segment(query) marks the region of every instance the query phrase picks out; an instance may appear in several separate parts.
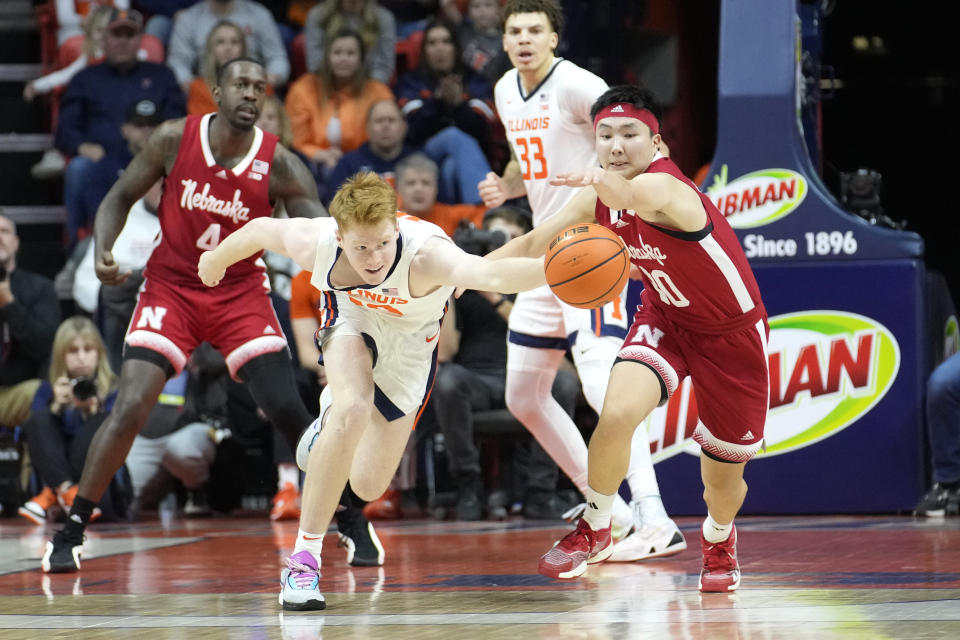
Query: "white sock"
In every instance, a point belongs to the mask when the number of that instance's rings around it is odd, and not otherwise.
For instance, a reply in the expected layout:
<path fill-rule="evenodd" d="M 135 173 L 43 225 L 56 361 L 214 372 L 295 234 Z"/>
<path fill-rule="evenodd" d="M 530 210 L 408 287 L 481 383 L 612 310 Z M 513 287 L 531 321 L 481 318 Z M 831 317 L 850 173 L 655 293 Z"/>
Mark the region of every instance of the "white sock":
<path fill-rule="evenodd" d="M 282 463 L 278 465 L 278 489 L 281 490 L 289 483 L 299 490 L 300 472 L 296 464 L 286 463 Z"/>
<path fill-rule="evenodd" d="M 728 539 L 732 531 L 733 525 L 733 521 L 727 524 L 723 525 L 716 522 L 709 513 L 703 524 L 702 529 L 704 538 L 711 543 L 717 543 L 722 542 Z"/>
<path fill-rule="evenodd" d="M 612 523 L 628 532 L 633 525 L 633 510 L 617 492 L 614 497 L 611 512 Z"/>
<path fill-rule="evenodd" d="M 295 553 L 305 550 L 310 552 L 317 561 L 319 566 L 321 555 L 323 538 L 326 533 L 309 533 L 299 528 L 294 550 Z"/>
<path fill-rule="evenodd" d="M 586 493 L 587 505 L 583 518 L 593 530 L 598 531 L 609 527 L 611 522 L 611 511 L 614 500 L 617 494 L 604 495 L 597 492 L 588 486 Z"/>
<path fill-rule="evenodd" d="M 645 521 L 653 522 L 657 522 L 670 519 L 664 508 L 660 495 L 647 495 L 632 499 L 632 503 L 640 504 L 640 511 Z"/>
<path fill-rule="evenodd" d="M 631 449 L 629 466 L 626 475 L 626 479 L 630 489 L 632 499 L 650 495 L 659 495 L 659 489 L 650 452 L 649 435 L 646 422 L 642 422 L 635 430 L 631 442 Z"/>

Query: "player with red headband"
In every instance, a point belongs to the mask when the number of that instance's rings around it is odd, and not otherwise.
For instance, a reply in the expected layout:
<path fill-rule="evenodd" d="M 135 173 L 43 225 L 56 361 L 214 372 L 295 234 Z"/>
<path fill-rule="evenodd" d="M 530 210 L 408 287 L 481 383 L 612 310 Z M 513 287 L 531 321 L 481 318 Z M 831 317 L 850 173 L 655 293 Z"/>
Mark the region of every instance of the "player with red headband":
<path fill-rule="evenodd" d="M 574 195 L 577 189 L 550 186 L 550 177 L 597 163 L 590 106 L 609 87 L 601 78 L 569 61 L 555 56 L 563 16 L 557 0 L 508 0 L 503 7 L 504 33 L 502 42 L 514 68 L 504 74 L 494 89 L 496 105 L 514 155 L 501 176 L 491 173 L 477 186 L 486 206 L 496 207 L 508 199 L 525 195 L 532 211 L 535 229 L 561 210 Z M 519 294 L 510 313 L 507 353 L 506 404 L 583 494 L 587 488 L 587 445 L 578 428 L 552 396 L 551 390 L 557 369 L 569 349 L 588 404 L 599 414 L 606 392 L 607 377 L 630 325 L 625 294 L 598 309 L 578 309 L 562 303 L 547 286 Z M 685 538 L 664 509 L 649 450 L 649 437 L 645 428 L 637 430 L 626 479 L 631 493 L 630 507 L 618 496 L 613 507 L 613 533 L 619 541 L 610 561 L 633 561 L 679 553 L 686 548 Z"/>
<path fill-rule="evenodd" d="M 767 341 L 769 330 L 759 289 L 735 233 L 717 208 L 660 150 L 659 109 L 650 92 L 630 85 L 608 89 L 592 106 L 599 165 L 552 177 L 551 185 L 583 187 L 563 209 L 539 227 L 499 249 L 494 256 L 542 256 L 550 240 L 569 225 L 595 221 L 615 231 L 624 241 L 646 287 L 632 324 L 611 371 L 599 423 L 589 444 L 587 508 L 575 529 L 539 560 L 539 572 L 557 579 L 581 575 L 589 564 L 605 561 L 613 551 L 610 524 L 611 505 L 628 466 L 631 440 L 637 424 L 673 393 L 688 374 L 695 382 L 700 420 L 693 437 L 701 446 L 701 471 L 708 514 L 702 529 L 703 564 L 700 576 L 701 591 L 724 592 L 735 590 L 741 581 L 736 549 L 737 533 L 733 521 L 748 491 L 743 478 L 744 464 L 762 447 L 768 399 Z"/>

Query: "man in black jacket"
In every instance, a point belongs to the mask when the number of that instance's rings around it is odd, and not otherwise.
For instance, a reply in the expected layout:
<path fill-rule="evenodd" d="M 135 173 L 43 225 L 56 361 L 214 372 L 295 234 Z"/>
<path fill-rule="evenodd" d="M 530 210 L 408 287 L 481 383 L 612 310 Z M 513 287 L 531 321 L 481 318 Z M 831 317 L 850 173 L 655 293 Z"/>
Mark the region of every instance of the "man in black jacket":
<path fill-rule="evenodd" d="M 16 267 L 16 254 L 19 247 L 19 239 L 14 221 L 0 209 L 0 426 L 13 427 L 27 420 L 32 399 L 40 382 L 39 376 L 48 358 L 56 329 L 60 321 L 59 303 L 52 282 L 45 277 Z"/>

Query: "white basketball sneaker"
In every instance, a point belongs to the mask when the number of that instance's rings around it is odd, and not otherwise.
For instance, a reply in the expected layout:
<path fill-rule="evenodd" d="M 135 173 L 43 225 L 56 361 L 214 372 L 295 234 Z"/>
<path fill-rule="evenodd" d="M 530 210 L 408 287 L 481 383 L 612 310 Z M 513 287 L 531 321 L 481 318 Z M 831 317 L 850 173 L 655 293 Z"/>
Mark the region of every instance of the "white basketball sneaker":
<path fill-rule="evenodd" d="M 617 543 L 608 561 L 617 562 L 629 562 L 673 555 L 686 549 L 687 545 L 683 535 L 675 523 L 668 517 L 662 516 L 655 518 L 644 512 L 644 502 L 631 502 L 633 518 L 633 531 Z"/>

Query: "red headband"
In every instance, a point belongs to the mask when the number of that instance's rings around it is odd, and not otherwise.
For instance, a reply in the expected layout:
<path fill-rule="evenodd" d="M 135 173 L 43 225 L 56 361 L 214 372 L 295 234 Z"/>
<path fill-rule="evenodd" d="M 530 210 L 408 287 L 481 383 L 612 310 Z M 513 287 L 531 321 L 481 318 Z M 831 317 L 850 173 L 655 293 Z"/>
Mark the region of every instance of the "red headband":
<path fill-rule="evenodd" d="M 603 108 L 599 111 L 594 119 L 594 125 L 595 129 L 601 119 L 609 117 L 628 117 L 640 120 L 649 127 L 651 131 L 651 135 L 655 135 L 659 133 L 659 122 L 652 112 L 646 109 L 638 109 L 632 105 L 627 103 L 616 103 Z"/>

